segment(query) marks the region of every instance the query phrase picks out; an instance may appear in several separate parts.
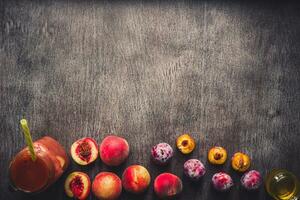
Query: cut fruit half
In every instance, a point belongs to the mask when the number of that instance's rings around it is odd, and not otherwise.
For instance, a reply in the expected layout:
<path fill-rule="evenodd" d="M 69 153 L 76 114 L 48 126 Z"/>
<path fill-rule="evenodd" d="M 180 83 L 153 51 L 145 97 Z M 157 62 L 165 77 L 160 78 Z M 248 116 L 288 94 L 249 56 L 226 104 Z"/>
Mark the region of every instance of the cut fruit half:
<path fill-rule="evenodd" d="M 88 175 L 82 172 L 74 172 L 70 174 L 69 175 L 66 180 L 64 185 L 65 191 L 68 197 L 74 198 L 76 199 L 83 200 L 87 198 L 90 192 L 91 184 L 90 179 Z"/>
<path fill-rule="evenodd" d="M 98 149 L 96 141 L 94 139 L 86 137 L 78 140 L 72 144 L 71 149 L 71 154 L 72 158 L 77 164 L 82 165 L 87 165 L 93 162 L 97 159 L 98 155 Z"/>

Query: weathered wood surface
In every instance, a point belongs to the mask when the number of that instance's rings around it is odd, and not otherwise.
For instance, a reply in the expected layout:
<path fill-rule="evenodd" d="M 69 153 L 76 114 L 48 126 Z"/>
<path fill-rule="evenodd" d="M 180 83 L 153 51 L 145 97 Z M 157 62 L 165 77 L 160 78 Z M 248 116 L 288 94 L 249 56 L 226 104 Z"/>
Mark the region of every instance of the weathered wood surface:
<path fill-rule="evenodd" d="M 79 169 L 85 171 L 93 178 L 99 171 L 111 170 L 120 175 L 125 166 L 135 163 L 144 165 L 150 170 L 153 180 L 160 172 L 169 171 L 183 177 L 184 184 L 184 190 L 180 200 L 204 199 L 219 200 L 230 199 L 264 199 L 268 198 L 263 188 L 255 193 L 248 193 L 242 190 L 239 183 L 239 175 L 231 170 L 229 162 L 221 168 L 210 166 L 206 160 L 207 150 L 214 145 L 223 145 L 231 155 L 237 151 L 244 151 L 253 158 L 252 168 L 260 170 L 264 174 L 272 168 L 287 168 L 300 177 L 300 55 L 300 6 L 294 3 L 277 4 L 271 3 L 247 3 L 215 1 L 207 2 L 125 2 L 119 1 L 114 3 L 93 1 L 9 1 L 0 2 L 0 115 L 1 119 L 0 128 L 1 140 L 0 151 L 0 199 L 65 199 L 63 184 L 66 174 L 55 185 L 45 192 L 36 196 L 28 197 L 11 191 L 8 186 L 8 165 L 10 160 L 24 145 L 18 122 L 23 116 L 28 119 L 35 139 L 48 135 L 58 139 L 65 148 L 69 148 L 72 142 L 83 136 L 92 136 L 99 142 L 110 132 L 128 138 L 132 151 L 126 164 L 116 169 L 109 169 L 98 160 L 94 166 L 85 168 L 72 164 L 68 172 Z M 159 142 L 169 142 L 175 149 L 175 138 L 183 132 L 191 132 L 198 142 L 197 149 L 189 156 L 184 156 L 177 152 L 170 166 L 162 168 L 150 164 L 149 155 L 150 147 Z M 208 172 L 203 180 L 197 184 L 190 183 L 182 174 L 183 162 L 191 157 L 200 159 L 205 162 Z M 209 181 L 212 174 L 220 170 L 228 171 L 234 178 L 236 185 L 230 193 L 220 194 L 212 190 Z M 121 199 L 155 199 L 152 186 L 146 194 L 136 197 L 123 192 Z"/>

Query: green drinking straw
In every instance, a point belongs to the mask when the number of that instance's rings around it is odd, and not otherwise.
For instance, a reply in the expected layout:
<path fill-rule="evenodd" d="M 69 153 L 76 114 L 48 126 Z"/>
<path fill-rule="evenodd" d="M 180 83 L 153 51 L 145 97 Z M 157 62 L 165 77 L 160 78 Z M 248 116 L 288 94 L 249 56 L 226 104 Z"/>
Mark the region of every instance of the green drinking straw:
<path fill-rule="evenodd" d="M 20 121 L 21 125 L 25 138 L 25 140 L 30 152 L 32 161 L 35 161 L 36 159 L 36 155 L 34 149 L 32 140 L 30 132 L 28 127 L 27 120 L 25 119 L 23 119 Z"/>

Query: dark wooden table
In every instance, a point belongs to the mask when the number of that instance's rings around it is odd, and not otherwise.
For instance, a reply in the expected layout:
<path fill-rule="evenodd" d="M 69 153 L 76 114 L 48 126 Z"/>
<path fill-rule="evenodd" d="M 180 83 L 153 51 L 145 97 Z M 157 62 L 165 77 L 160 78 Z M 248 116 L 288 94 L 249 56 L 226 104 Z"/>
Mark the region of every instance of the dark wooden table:
<path fill-rule="evenodd" d="M 152 182 L 159 173 L 169 171 L 183 178 L 184 189 L 180 199 L 185 200 L 201 199 L 212 200 L 238 200 L 269 199 L 263 188 L 256 192 L 251 193 L 243 191 L 239 182 L 240 175 L 231 169 L 229 159 L 225 165 L 219 168 L 209 165 L 207 161 L 207 151 L 211 146 L 220 145 L 227 149 L 230 157 L 236 150 L 248 153 L 253 160 L 251 168 L 261 171 L 265 175 L 271 168 L 285 168 L 300 176 L 300 11 L 299 3 L 250 3 L 217 1 L 199 2 L 170 1 L 166 2 L 148 2 L 120 1 L 116 2 L 48 0 L 40 1 L 13 1 L 9 0 L 0 2 L 0 132 L 1 136 L 0 155 L 0 199 L 58 199 L 65 199 L 63 183 L 67 174 L 75 170 L 81 170 L 88 173 L 92 180 L 99 171 L 113 171 L 120 175 L 126 166 L 137 163 L 146 166 L 152 174 Z M 9 162 L 17 152 L 24 147 L 24 140 L 19 127 L 19 121 L 23 116 L 29 120 L 34 139 L 49 135 L 57 139 L 67 150 L 75 140 L 85 136 L 91 136 L 100 142 L 109 132 L 129 139 L 131 153 L 127 163 L 118 168 L 112 169 L 107 167 L 98 160 L 92 167 L 81 167 L 73 163 L 61 179 L 45 192 L 35 196 L 26 196 L 14 192 L 9 188 L 8 173 Z M 150 147 L 160 142 L 169 142 L 175 149 L 175 139 L 183 132 L 189 132 L 197 139 L 197 147 L 191 155 L 185 156 L 176 151 L 175 157 L 169 166 L 161 168 L 150 163 L 149 156 Z M 196 184 L 189 182 L 183 175 L 183 162 L 189 158 L 198 158 L 204 162 L 208 171 L 204 179 Z M 215 192 L 210 185 L 212 174 L 221 170 L 226 171 L 232 175 L 236 184 L 231 192 L 223 194 Z M 136 196 L 123 192 L 121 199 L 135 200 L 147 199 L 156 199 L 152 185 L 144 195 Z M 95 198 L 91 194 L 89 199 Z"/>

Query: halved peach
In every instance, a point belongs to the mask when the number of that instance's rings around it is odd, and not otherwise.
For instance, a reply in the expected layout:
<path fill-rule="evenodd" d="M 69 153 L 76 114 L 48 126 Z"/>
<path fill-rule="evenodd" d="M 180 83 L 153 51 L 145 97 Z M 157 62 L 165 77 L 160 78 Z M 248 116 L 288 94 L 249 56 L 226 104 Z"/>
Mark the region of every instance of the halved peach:
<path fill-rule="evenodd" d="M 87 137 L 85 137 L 74 142 L 71 147 L 71 154 L 72 158 L 77 164 L 82 165 L 87 165 L 93 162 L 97 159 L 98 155 L 98 149 L 96 141 L 94 139 Z"/>
<path fill-rule="evenodd" d="M 91 184 L 90 179 L 88 175 L 82 172 L 74 172 L 70 174 L 69 174 L 67 178 L 66 177 L 65 186 L 64 184 L 65 191 L 68 197 L 74 198 L 76 199 L 83 200 L 87 198 L 90 192 Z"/>

